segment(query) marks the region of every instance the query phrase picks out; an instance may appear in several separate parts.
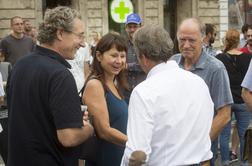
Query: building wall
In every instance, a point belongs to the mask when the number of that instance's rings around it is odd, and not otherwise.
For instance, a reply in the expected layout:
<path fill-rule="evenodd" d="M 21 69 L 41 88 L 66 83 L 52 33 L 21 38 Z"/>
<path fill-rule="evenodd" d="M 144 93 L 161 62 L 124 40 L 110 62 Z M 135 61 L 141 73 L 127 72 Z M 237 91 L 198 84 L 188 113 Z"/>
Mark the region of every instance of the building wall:
<path fill-rule="evenodd" d="M 217 39 L 215 43 L 215 46 L 219 47 L 221 43 L 221 38 L 224 36 L 225 32 L 228 28 L 228 10 L 227 6 L 228 0 L 177 0 L 177 10 L 176 14 L 177 20 L 177 26 L 184 19 L 188 17 L 199 17 L 203 23 L 212 23 L 216 25 L 218 33 Z M 42 19 L 42 0 L 18 0 L 12 1 L 0 0 L 0 38 L 4 37 L 4 36 L 10 32 L 9 27 L 10 27 L 9 22 L 10 18 L 16 15 L 18 15 L 26 19 L 30 19 L 33 25 L 38 26 L 38 24 Z M 81 14 L 86 26 L 86 32 L 88 42 L 90 39 L 90 34 L 92 30 L 97 31 L 102 34 L 106 34 L 109 30 L 108 19 L 108 0 L 72 0 L 72 7 L 77 9 Z M 143 24 L 155 24 L 163 26 L 164 24 L 164 13 L 163 6 L 164 0 L 136 0 L 136 7 L 138 12 L 143 19 Z"/>
<path fill-rule="evenodd" d="M 85 24 L 85 33 L 87 38 L 86 39 L 87 41 L 91 41 L 91 37 L 90 35 L 92 31 L 96 31 L 103 35 L 104 33 L 105 35 L 108 31 L 108 10 L 107 12 L 108 4 L 107 6 L 108 2 L 107 0 L 72 0 L 72 7 L 78 10 L 80 13 Z"/>
<path fill-rule="evenodd" d="M 225 34 L 229 27 L 228 26 L 228 0 L 221 0 L 219 1 L 220 7 L 219 5 L 220 9 L 220 17 L 219 15 L 220 21 L 219 25 L 220 27 L 220 38 L 219 42 L 221 43 L 219 43 L 222 47 L 223 45 L 223 41 L 222 41 L 225 36 Z"/>
<path fill-rule="evenodd" d="M 225 16 L 223 12 L 224 11 L 219 9 L 221 9 L 225 6 L 223 2 L 227 0 L 219 0 L 221 1 L 215 0 L 198 0 L 196 4 L 196 5 L 198 9 L 196 16 L 198 16 L 203 23 L 210 23 L 215 25 L 217 29 L 217 33 L 216 40 L 214 44 L 215 47 L 220 47 L 221 43 L 221 39 L 223 37 L 219 35 L 224 33 L 222 32 L 225 31 L 227 28 L 227 21 L 225 24 Z"/>
<path fill-rule="evenodd" d="M 138 0 L 139 5 L 138 6 L 139 9 L 138 10 L 140 15 L 143 19 L 143 24 L 147 24 L 158 25 L 163 26 L 163 0 L 148 0 L 142 1 L 144 0 Z"/>
<path fill-rule="evenodd" d="M 8 34 L 10 33 L 10 18 L 14 17 L 15 16 L 19 16 L 25 19 L 30 19 L 32 24 L 37 26 L 38 22 L 41 21 L 42 17 L 42 2 L 41 4 L 40 0 L 17 0 L 13 1 L 9 0 L 0 0 L 0 38 L 2 38 Z"/>

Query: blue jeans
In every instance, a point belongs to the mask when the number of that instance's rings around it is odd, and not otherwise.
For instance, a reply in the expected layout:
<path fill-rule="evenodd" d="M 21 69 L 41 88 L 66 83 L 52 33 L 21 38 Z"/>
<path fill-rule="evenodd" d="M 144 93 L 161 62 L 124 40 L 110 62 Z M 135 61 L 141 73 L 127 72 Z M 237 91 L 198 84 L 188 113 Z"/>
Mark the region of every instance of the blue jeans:
<path fill-rule="evenodd" d="M 210 162 L 210 166 L 214 166 L 215 165 L 215 161 L 217 157 L 218 153 L 217 155 L 218 151 L 218 136 L 213 142 L 212 140 L 211 150 L 213 154 L 212 160 L 211 158 Z"/>
<path fill-rule="evenodd" d="M 240 143 L 240 156 L 242 156 L 244 147 L 244 138 L 245 132 L 250 122 L 251 115 L 246 105 L 244 104 L 233 104 L 231 107 L 231 109 L 234 114 L 237 124 L 237 129 L 239 137 Z M 227 164 L 225 165 L 229 164 L 229 146 L 231 131 L 231 120 L 225 127 L 221 133 L 220 136 L 220 149 L 222 161 L 224 165 Z"/>

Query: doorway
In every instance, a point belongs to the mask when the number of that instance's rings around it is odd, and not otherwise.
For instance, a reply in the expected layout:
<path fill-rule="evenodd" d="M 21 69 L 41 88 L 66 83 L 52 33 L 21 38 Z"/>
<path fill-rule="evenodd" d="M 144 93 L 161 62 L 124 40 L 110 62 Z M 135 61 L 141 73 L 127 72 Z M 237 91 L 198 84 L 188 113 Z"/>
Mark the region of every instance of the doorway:
<path fill-rule="evenodd" d="M 164 27 L 169 33 L 172 39 L 174 39 L 176 35 L 177 23 L 176 15 L 177 1 L 171 0 L 164 0 Z"/>
<path fill-rule="evenodd" d="M 174 42 L 174 52 L 178 52 L 176 36 L 177 22 L 177 1 L 171 0 L 165 0 L 163 1 L 164 17 L 164 27 L 168 33 L 169 33 L 171 38 Z"/>
<path fill-rule="evenodd" d="M 46 10 L 47 9 L 51 9 L 58 6 L 70 6 L 72 5 L 72 1 L 70 0 L 52 0 L 54 1 L 50 0 L 42 0 L 42 4 L 43 16 Z"/>

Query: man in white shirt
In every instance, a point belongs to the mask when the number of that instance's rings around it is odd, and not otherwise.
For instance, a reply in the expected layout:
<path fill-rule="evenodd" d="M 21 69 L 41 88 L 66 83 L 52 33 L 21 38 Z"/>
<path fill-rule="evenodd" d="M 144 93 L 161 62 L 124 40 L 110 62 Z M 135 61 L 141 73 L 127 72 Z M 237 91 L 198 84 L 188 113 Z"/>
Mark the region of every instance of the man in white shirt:
<path fill-rule="evenodd" d="M 167 61 L 172 55 L 173 44 L 168 33 L 161 27 L 149 25 L 138 30 L 134 36 L 134 44 L 139 62 L 143 70 L 147 75 L 147 79 L 135 87 L 130 98 L 129 107 L 129 113 L 127 131 L 128 140 L 126 144 L 126 148 L 122 160 L 121 166 L 126 166 L 131 165 L 137 162 L 151 166 L 161 166 L 190 165 L 199 164 L 212 158 L 212 153 L 210 149 L 211 145 L 211 141 L 209 135 L 211 127 L 213 114 L 213 103 L 211 99 L 207 85 L 201 78 L 194 74 L 179 68 L 176 62 L 172 60 Z M 140 161 L 131 153 L 141 151 L 146 154 L 146 161 Z M 144 157 L 143 153 L 139 155 Z"/>
<path fill-rule="evenodd" d="M 87 43 L 83 44 L 85 45 L 84 47 L 80 47 L 77 51 L 73 60 L 67 60 L 71 66 L 71 69 L 69 69 L 73 75 L 76 83 L 78 92 L 80 92 L 80 91 L 84 85 L 85 80 L 89 73 L 90 72 L 89 63 L 91 59 L 89 48 L 88 44 Z"/>

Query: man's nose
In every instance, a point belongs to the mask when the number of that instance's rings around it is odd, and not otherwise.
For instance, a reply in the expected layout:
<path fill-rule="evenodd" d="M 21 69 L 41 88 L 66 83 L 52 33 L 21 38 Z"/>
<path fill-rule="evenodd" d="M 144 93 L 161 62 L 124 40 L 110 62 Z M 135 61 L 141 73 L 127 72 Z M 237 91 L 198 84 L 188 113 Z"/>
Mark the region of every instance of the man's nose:
<path fill-rule="evenodd" d="M 133 32 L 137 29 L 135 27 L 131 27 L 130 30 L 132 32 Z"/>
<path fill-rule="evenodd" d="M 188 48 L 189 47 L 191 46 L 189 40 L 186 40 L 184 43 L 184 47 Z"/>

